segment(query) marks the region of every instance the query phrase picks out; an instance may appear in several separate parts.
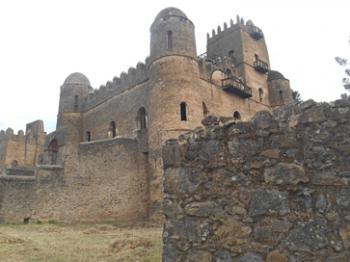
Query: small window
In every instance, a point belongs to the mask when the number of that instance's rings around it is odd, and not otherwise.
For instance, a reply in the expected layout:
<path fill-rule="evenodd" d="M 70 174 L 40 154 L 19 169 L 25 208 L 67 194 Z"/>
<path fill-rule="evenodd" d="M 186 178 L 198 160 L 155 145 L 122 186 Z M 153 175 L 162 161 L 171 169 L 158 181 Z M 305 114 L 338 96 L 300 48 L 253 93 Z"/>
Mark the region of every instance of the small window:
<path fill-rule="evenodd" d="M 116 137 L 116 125 L 115 121 L 111 121 L 110 124 L 108 133 L 108 137 L 114 137 L 112 138 Z"/>
<path fill-rule="evenodd" d="M 74 111 L 77 112 L 78 111 L 79 101 L 79 96 L 77 95 L 75 95 L 74 100 Z"/>
<path fill-rule="evenodd" d="M 172 31 L 168 31 L 167 34 L 167 47 L 168 49 L 172 49 L 173 47 L 173 38 Z"/>
<path fill-rule="evenodd" d="M 209 114 L 209 111 L 205 103 L 206 102 L 202 102 L 203 114 L 205 116 Z"/>
<path fill-rule="evenodd" d="M 283 91 L 281 90 L 279 90 L 280 101 L 282 105 L 282 103 L 284 103 L 283 95 Z"/>
<path fill-rule="evenodd" d="M 54 138 L 50 143 L 48 147 L 48 151 L 50 160 L 50 162 L 52 165 L 56 165 L 57 163 L 58 146 L 58 143 L 56 139 Z"/>
<path fill-rule="evenodd" d="M 91 133 L 92 132 L 88 131 L 86 133 L 86 141 L 90 142 L 91 140 Z"/>
<path fill-rule="evenodd" d="M 137 126 L 139 130 L 142 130 L 147 129 L 148 121 L 146 109 L 143 107 L 142 107 L 138 110 L 137 117 Z"/>
<path fill-rule="evenodd" d="M 260 88 L 258 89 L 259 93 L 259 101 L 262 102 L 263 98 L 263 96 L 264 92 L 262 88 Z"/>
<path fill-rule="evenodd" d="M 237 111 L 235 111 L 233 115 L 234 120 L 241 120 L 241 116 L 239 112 Z"/>
<path fill-rule="evenodd" d="M 180 111 L 181 117 L 181 121 L 187 121 L 187 109 L 188 111 L 187 106 L 188 105 L 184 102 L 183 101 L 180 105 Z"/>
<path fill-rule="evenodd" d="M 258 54 L 255 54 L 254 57 L 255 57 L 255 61 L 258 61 L 259 59 L 259 58 Z"/>
<path fill-rule="evenodd" d="M 230 56 L 228 57 L 233 57 L 234 53 L 234 50 L 230 50 L 228 54 Z"/>

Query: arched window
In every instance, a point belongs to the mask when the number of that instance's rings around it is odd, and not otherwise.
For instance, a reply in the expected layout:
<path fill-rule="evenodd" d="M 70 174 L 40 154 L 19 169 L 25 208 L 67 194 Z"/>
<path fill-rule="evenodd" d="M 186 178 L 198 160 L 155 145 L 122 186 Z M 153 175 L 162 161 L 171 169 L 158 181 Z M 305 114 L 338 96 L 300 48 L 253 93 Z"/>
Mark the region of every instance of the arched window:
<path fill-rule="evenodd" d="M 78 111 L 79 101 L 79 96 L 77 95 L 75 95 L 74 100 L 74 111 L 77 112 Z"/>
<path fill-rule="evenodd" d="M 233 115 L 234 120 L 241 120 L 241 116 L 239 112 L 237 111 L 235 111 Z"/>
<path fill-rule="evenodd" d="M 108 135 L 110 137 L 116 137 L 116 132 L 117 134 L 116 129 L 116 125 L 115 121 L 111 121 L 110 123 Z"/>
<path fill-rule="evenodd" d="M 92 132 L 88 131 L 86 133 L 86 139 L 88 142 L 91 141 L 91 133 Z"/>
<path fill-rule="evenodd" d="M 147 129 L 148 121 L 146 109 L 143 107 L 142 107 L 138 110 L 137 117 L 137 126 L 139 130 L 142 130 Z"/>
<path fill-rule="evenodd" d="M 58 145 L 57 139 L 54 138 L 50 143 L 48 147 L 49 158 L 50 160 L 50 164 L 53 165 L 57 164 Z"/>
<path fill-rule="evenodd" d="M 203 114 L 205 116 L 209 114 L 209 111 L 205 103 L 206 102 L 202 102 Z"/>
<path fill-rule="evenodd" d="M 168 49 L 172 49 L 173 47 L 173 36 L 172 31 L 167 31 L 167 47 Z"/>
<path fill-rule="evenodd" d="M 262 88 L 260 88 L 258 89 L 259 95 L 259 101 L 262 102 L 264 92 Z"/>
<path fill-rule="evenodd" d="M 187 104 L 185 102 L 181 102 L 180 107 L 181 122 L 182 121 L 187 121 L 187 110 L 188 112 Z"/>

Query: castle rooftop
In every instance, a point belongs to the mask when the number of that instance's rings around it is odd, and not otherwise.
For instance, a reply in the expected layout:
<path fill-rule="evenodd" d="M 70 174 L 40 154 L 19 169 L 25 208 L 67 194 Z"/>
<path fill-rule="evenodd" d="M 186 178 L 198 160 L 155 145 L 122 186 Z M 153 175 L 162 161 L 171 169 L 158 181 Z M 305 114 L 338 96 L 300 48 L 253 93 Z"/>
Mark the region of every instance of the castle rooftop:
<path fill-rule="evenodd" d="M 177 8 L 173 7 L 168 7 L 159 12 L 155 19 L 155 21 L 172 16 L 175 16 L 187 18 L 186 14 L 184 12 Z"/>
<path fill-rule="evenodd" d="M 90 86 L 90 82 L 88 78 L 83 74 L 78 72 L 77 72 L 70 74 L 66 79 L 65 78 L 64 85 L 77 84 Z"/>

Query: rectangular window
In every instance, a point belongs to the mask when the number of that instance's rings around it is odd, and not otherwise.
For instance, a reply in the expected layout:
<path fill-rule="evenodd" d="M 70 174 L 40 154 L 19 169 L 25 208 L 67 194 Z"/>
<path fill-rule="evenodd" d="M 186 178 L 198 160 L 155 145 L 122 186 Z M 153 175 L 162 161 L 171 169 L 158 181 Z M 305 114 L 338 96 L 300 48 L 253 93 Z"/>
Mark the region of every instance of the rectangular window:
<path fill-rule="evenodd" d="M 167 34 L 167 47 L 168 49 L 172 49 L 173 47 L 173 46 L 172 31 L 168 31 Z"/>

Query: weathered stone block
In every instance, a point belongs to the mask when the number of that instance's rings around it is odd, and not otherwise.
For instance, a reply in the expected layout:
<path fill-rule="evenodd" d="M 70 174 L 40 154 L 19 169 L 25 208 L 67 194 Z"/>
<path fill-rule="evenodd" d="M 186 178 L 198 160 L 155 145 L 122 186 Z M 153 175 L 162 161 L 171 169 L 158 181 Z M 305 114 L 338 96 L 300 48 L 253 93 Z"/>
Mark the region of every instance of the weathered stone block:
<path fill-rule="evenodd" d="M 275 121 L 270 113 L 266 111 L 263 111 L 256 113 L 252 120 L 255 125 L 256 128 L 259 129 L 266 129 L 271 127 L 275 127 L 277 126 L 276 121 Z"/>
<path fill-rule="evenodd" d="M 182 168 L 169 168 L 165 170 L 164 179 L 164 192 L 170 194 L 179 194 L 194 193 L 197 189 L 201 183 L 207 181 L 207 175 L 201 172 L 190 171 L 186 169 Z"/>
<path fill-rule="evenodd" d="M 347 209 L 345 210 L 350 210 L 350 189 L 343 189 L 339 191 L 336 196 L 336 201 L 338 205 L 342 208 Z"/>
<path fill-rule="evenodd" d="M 327 186 L 343 186 L 348 184 L 348 181 L 345 179 L 341 177 L 337 176 L 335 172 L 320 172 L 322 173 L 317 173 L 313 175 L 312 179 L 312 183 L 316 185 Z"/>
<path fill-rule="evenodd" d="M 229 252 L 225 250 L 220 250 L 215 253 L 215 262 L 233 262 L 232 256 L 231 256 L 230 252 Z"/>
<path fill-rule="evenodd" d="M 188 254 L 187 259 L 186 261 L 191 262 L 195 262 L 199 261 L 204 262 L 211 262 L 212 260 L 212 254 L 207 251 L 203 250 L 193 249 L 194 250 L 190 250 Z"/>
<path fill-rule="evenodd" d="M 175 141 L 177 140 L 168 140 L 166 144 L 163 148 L 162 152 L 163 162 L 164 168 L 171 167 L 179 167 L 181 163 L 183 155 L 183 150 L 180 145 Z"/>
<path fill-rule="evenodd" d="M 279 163 L 275 166 L 270 168 L 266 168 L 264 172 L 264 178 L 266 183 L 269 183 L 277 185 L 295 185 L 299 183 L 305 183 L 309 181 L 309 179 L 305 173 L 304 169 L 302 166 L 295 164 Z"/>
<path fill-rule="evenodd" d="M 184 209 L 186 214 L 192 216 L 204 217 L 208 217 L 213 215 L 219 212 L 222 212 L 222 208 L 218 206 L 215 202 L 211 201 L 207 201 L 203 202 L 193 202 L 189 204 L 186 205 Z"/>
<path fill-rule="evenodd" d="M 259 255 L 255 253 L 249 252 L 245 254 L 239 258 L 239 262 L 262 262 L 264 261 L 262 257 Z"/>
<path fill-rule="evenodd" d="M 291 231 L 286 240 L 286 245 L 289 250 L 294 251 L 316 251 L 327 246 L 329 243 L 329 239 L 330 229 L 327 223 L 327 220 L 323 218 L 318 218 L 308 222 L 304 224 L 300 224 Z"/>
<path fill-rule="evenodd" d="M 288 193 L 286 192 L 282 192 L 274 190 L 261 190 L 259 189 L 253 193 L 251 203 L 249 209 L 249 216 L 256 216 L 277 213 L 283 215 L 289 212 Z"/>

